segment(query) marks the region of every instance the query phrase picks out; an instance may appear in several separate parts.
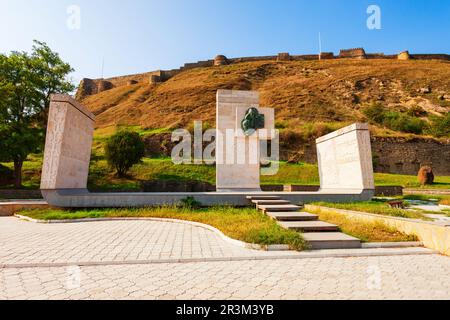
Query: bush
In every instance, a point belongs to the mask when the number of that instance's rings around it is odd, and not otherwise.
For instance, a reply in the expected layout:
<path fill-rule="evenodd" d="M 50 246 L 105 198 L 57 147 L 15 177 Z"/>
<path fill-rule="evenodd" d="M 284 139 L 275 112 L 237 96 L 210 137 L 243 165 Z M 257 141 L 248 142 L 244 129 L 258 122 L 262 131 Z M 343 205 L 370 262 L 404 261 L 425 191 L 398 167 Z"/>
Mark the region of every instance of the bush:
<path fill-rule="evenodd" d="M 434 116 L 430 117 L 431 123 L 429 131 L 433 136 L 440 137 L 449 137 L 450 135 L 450 112 L 445 116 L 444 117 L 438 116 Z"/>
<path fill-rule="evenodd" d="M 380 104 L 378 102 L 367 107 L 363 110 L 363 114 L 371 121 L 374 123 L 379 124 L 383 123 L 386 111 L 384 107 Z"/>
<path fill-rule="evenodd" d="M 407 133 L 422 134 L 427 125 L 427 123 L 422 119 L 397 112 L 385 112 L 385 118 L 383 124 L 389 128 L 395 131 L 399 131 Z"/>
<path fill-rule="evenodd" d="M 418 117 L 422 117 L 427 116 L 428 113 L 421 107 L 419 106 L 412 106 L 407 112 L 408 115 Z"/>
<path fill-rule="evenodd" d="M 373 104 L 364 109 L 363 113 L 370 121 L 374 123 L 383 125 L 392 130 L 401 132 L 418 134 L 422 134 L 427 127 L 427 122 L 415 116 L 414 116 L 399 112 L 386 110 L 381 104 L 377 103 L 378 104 Z"/>
<path fill-rule="evenodd" d="M 196 198 L 192 197 L 188 197 L 186 198 L 181 200 L 182 206 L 183 208 L 190 209 L 197 209 L 201 208 L 201 203 L 194 199 Z"/>
<path fill-rule="evenodd" d="M 108 164 L 117 171 L 117 175 L 121 177 L 125 176 L 129 169 L 135 164 L 139 163 L 145 154 L 145 146 L 138 133 L 127 131 L 120 131 L 108 139 L 105 146 L 105 154 Z"/>

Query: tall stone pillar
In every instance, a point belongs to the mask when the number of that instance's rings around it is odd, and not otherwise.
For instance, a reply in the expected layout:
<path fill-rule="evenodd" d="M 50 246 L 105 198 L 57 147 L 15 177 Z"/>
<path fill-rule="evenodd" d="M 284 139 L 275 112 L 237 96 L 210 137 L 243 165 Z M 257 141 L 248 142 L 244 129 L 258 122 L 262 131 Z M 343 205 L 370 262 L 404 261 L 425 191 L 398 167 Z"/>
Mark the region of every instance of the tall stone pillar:
<path fill-rule="evenodd" d="M 261 129 L 265 129 L 271 132 L 274 128 L 274 109 L 270 108 L 259 108 L 259 93 L 254 91 L 220 90 L 217 93 L 217 113 L 216 126 L 217 130 L 216 143 L 216 179 L 217 191 L 224 192 L 260 191 L 260 139 L 271 139 L 270 135 L 260 133 Z M 242 129 L 241 125 L 246 113 L 251 108 L 256 108 L 260 114 L 264 115 L 265 120 L 264 127 L 257 130 L 252 135 L 246 135 Z"/>
<path fill-rule="evenodd" d="M 41 190 L 83 189 L 87 189 L 87 182 L 91 152 L 95 117 L 88 109 L 67 95 L 52 95 L 49 113 L 41 182 Z"/>

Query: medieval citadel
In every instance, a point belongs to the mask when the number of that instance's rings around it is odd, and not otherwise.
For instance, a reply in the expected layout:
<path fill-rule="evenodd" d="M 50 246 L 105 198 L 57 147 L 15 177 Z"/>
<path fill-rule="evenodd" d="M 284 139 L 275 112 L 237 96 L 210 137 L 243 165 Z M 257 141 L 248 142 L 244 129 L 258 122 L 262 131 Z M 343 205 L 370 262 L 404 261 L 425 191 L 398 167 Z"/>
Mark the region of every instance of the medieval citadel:
<path fill-rule="evenodd" d="M 243 57 L 239 58 L 228 58 L 223 55 L 217 55 L 214 59 L 195 62 L 196 63 L 187 63 L 183 66 L 177 69 L 152 71 L 140 74 L 115 77 L 107 79 L 92 79 L 84 78 L 81 82 L 79 86 L 76 98 L 80 99 L 86 96 L 99 93 L 117 87 L 139 83 L 146 82 L 153 84 L 161 83 L 166 81 L 181 72 L 187 70 L 197 68 L 227 65 L 246 62 L 257 61 L 301 61 L 329 59 L 375 59 L 408 60 L 412 59 L 421 60 L 443 60 L 450 61 L 450 55 L 444 54 L 410 54 L 407 50 L 395 55 L 386 55 L 383 53 L 366 53 L 363 48 L 353 48 L 351 49 L 342 49 L 337 57 L 333 52 L 323 52 L 319 54 L 301 55 L 292 55 L 288 53 L 280 53 L 276 56 Z"/>

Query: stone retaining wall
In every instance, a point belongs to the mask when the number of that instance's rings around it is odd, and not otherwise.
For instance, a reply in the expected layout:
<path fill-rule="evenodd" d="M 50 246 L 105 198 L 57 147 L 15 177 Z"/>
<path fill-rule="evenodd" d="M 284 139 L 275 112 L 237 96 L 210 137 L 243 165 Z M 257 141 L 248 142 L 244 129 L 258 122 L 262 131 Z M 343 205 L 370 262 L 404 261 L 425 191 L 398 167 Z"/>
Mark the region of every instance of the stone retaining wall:
<path fill-rule="evenodd" d="M 450 224 L 445 224 L 418 220 L 380 215 L 362 212 L 346 210 L 310 205 L 306 205 L 304 209 L 312 213 L 319 212 L 335 214 L 340 214 L 352 219 L 356 219 L 371 222 L 380 222 L 390 227 L 392 227 L 408 235 L 416 235 L 425 247 L 438 251 L 442 254 L 450 256 Z"/>
<path fill-rule="evenodd" d="M 40 190 L 26 190 L 6 189 L 0 189 L 0 199 L 42 199 L 42 195 Z"/>

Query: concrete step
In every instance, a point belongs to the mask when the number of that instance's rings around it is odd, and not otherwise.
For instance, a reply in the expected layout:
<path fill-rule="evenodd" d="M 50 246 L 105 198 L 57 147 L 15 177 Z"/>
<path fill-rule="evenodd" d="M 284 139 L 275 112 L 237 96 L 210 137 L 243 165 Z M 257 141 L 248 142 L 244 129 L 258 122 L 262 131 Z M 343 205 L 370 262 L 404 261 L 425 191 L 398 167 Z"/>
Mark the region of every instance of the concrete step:
<path fill-rule="evenodd" d="M 279 199 L 273 200 L 263 200 L 257 199 L 259 200 L 252 200 L 253 203 L 257 205 L 280 205 L 291 204 L 291 202 L 286 200 L 277 200 Z"/>
<path fill-rule="evenodd" d="M 296 212 L 292 211 L 290 212 L 266 212 L 267 215 L 274 219 L 278 221 L 313 221 L 318 220 L 318 216 L 316 215 L 304 212 Z"/>
<path fill-rule="evenodd" d="M 303 209 L 299 206 L 290 204 L 286 204 L 284 205 L 257 205 L 257 208 L 265 212 L 278 212 L 297 211 L 301 209 Z"/>
<path fill-rule="evenodd" d="M 361 242 L 359 239 L 349 236 L 343 233 L 337 232 L 320 232 L 316 233 L 307 233 L 303 234 L 303 238 L 309 243 L 311 249 L 315 250 L 324 249 L 345 249 L 360 248 L 362 247 Z"/>
<path fill-rule="evenodd" d="M 249 200 L 281 200 L 281 197 L 277 196 L 247 196 L 246 198 Z"/>
<path fill-rule="evenodd" d="M 278 224 L 287 229 L 299 231 L 304 232 L 328 232 L 339 231 L 339 230 L 338 226 L 326 222 L 318 221 L 279 221 Z"/>

